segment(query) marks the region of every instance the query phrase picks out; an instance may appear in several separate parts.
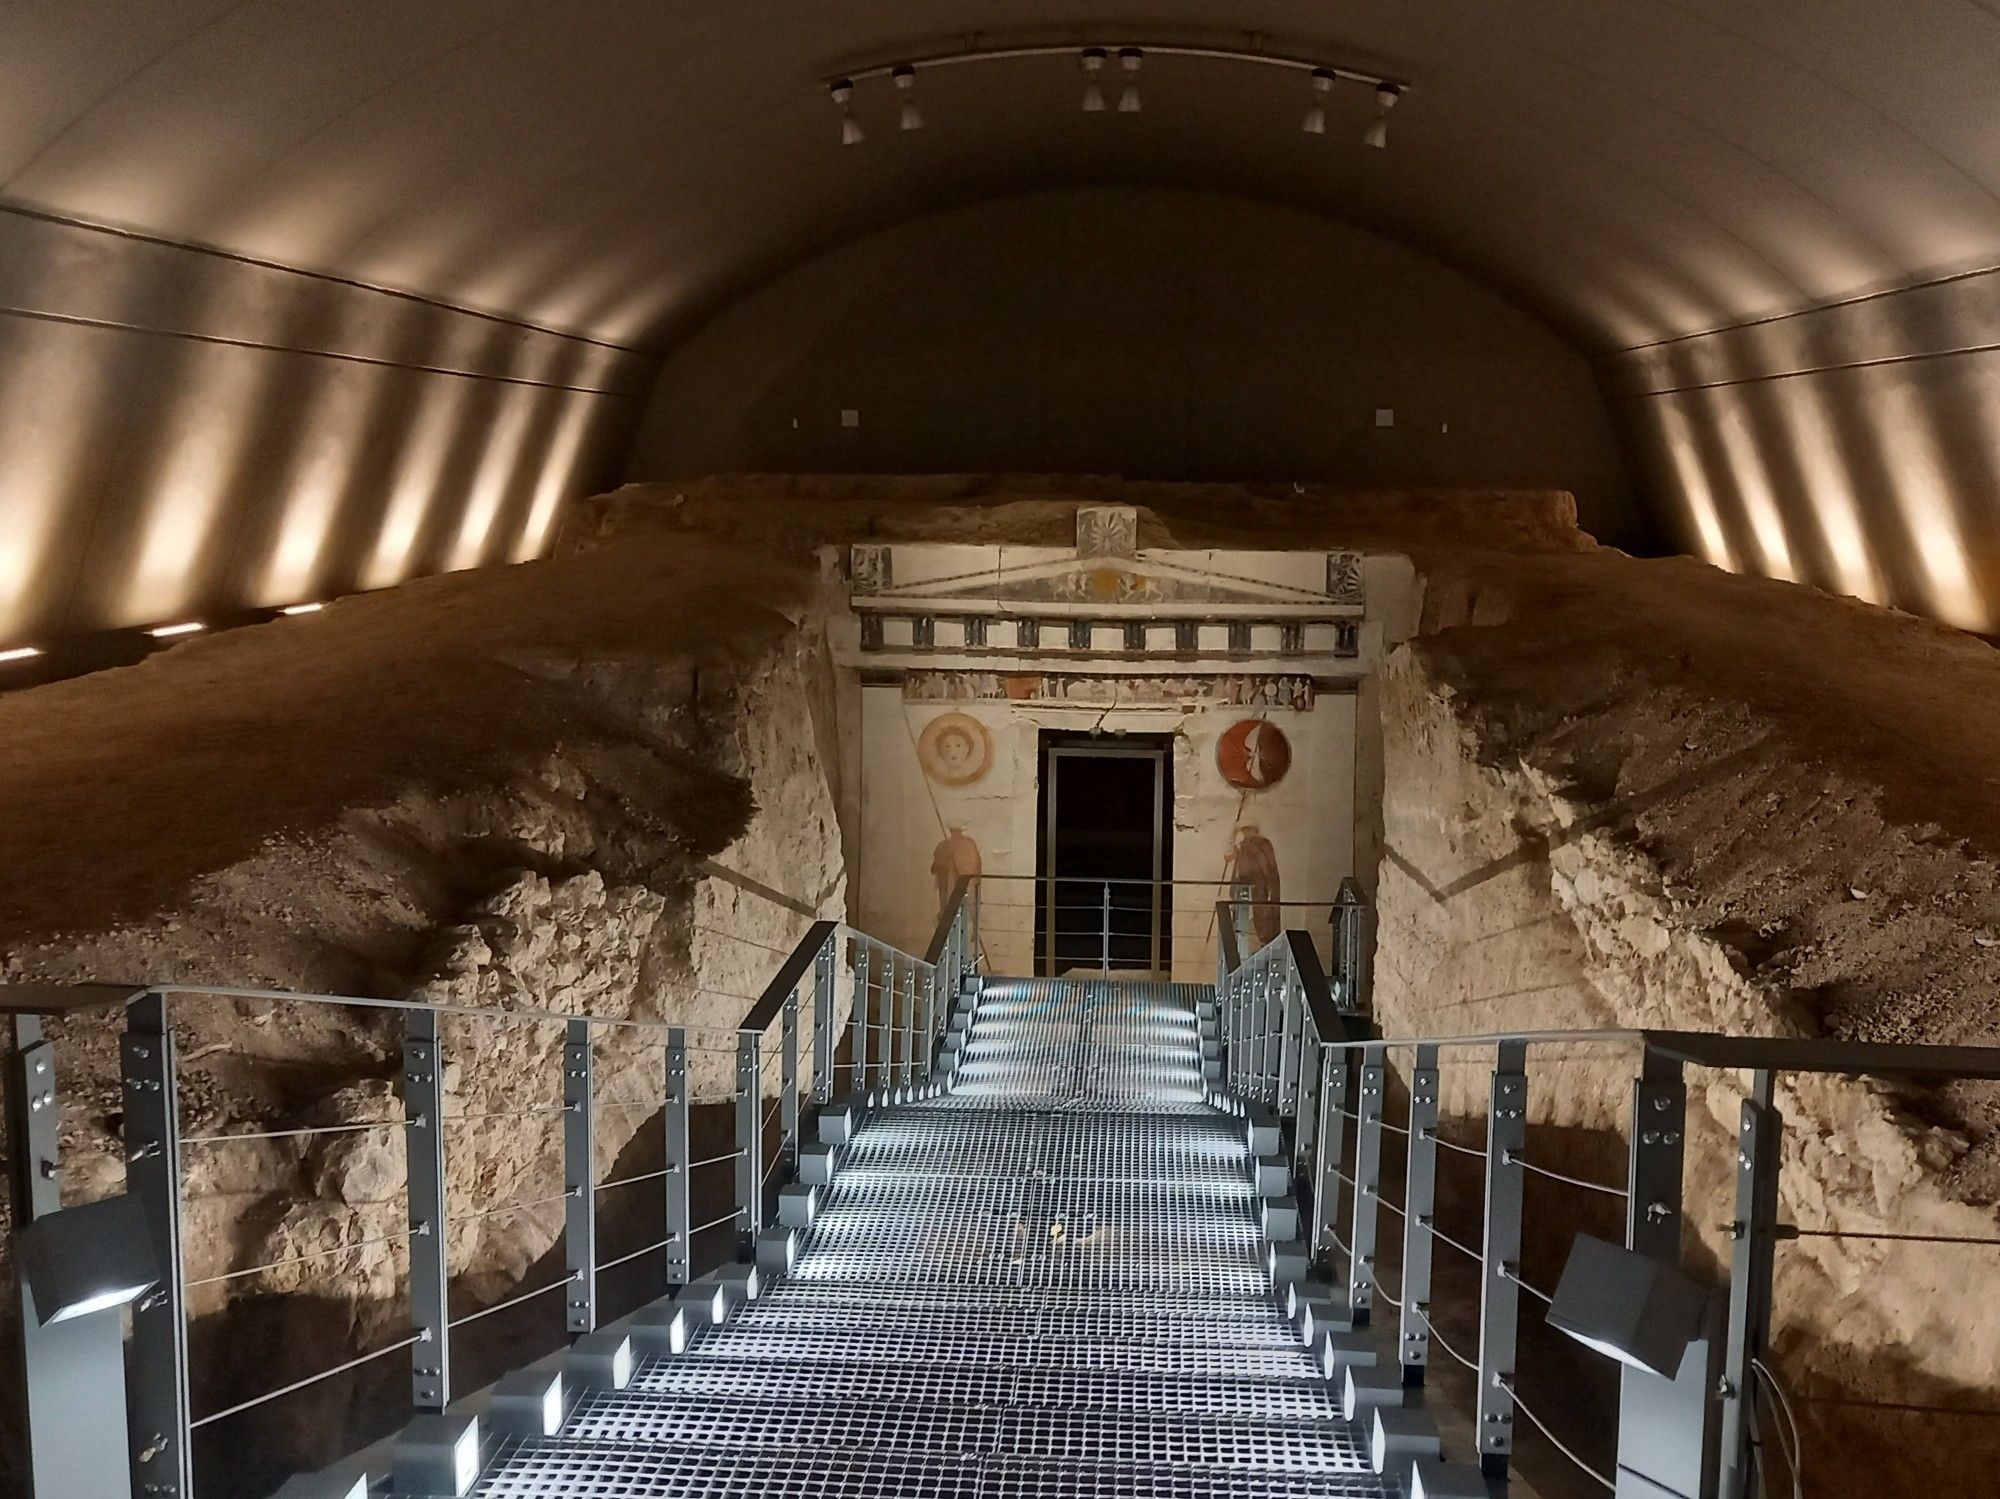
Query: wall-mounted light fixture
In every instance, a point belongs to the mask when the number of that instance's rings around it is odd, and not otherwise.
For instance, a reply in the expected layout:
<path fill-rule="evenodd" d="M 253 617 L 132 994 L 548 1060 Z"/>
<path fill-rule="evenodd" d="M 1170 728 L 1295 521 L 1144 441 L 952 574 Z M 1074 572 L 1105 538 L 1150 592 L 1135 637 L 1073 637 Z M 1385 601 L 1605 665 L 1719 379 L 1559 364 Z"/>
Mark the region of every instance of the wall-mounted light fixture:
<path fill-rule="evenodd" d="M 1117 114 L 1134 115 L 1143 110 L 1139 76 L 1148 57 L 1261 66 L 1307 75 L 1312 93 L 1302 128 L 1309 135 L 1327 134 L 1329 101 L 1336 84 L 1343 81 L 1366 85 L 1375 91 L 1376 113 L 1361 138 L 1367 145 L 1380 149 L 1387 145 L 1387 114 L 1409 89 L 1407 81 L 1315 58 L 1248 47 L 1175 43 L 1077 46 L 1063 43 L 1026 43 L 985 47 L 871 63 L 824 81 L 840 113 L 842 145 L 855 145 L 865 140 L 865 130 L 853 110 L 857 87 L 877 78 L 891 79 L 901 101 L 899 125 L 904 132 L 923 129 L 926 119 L 913 98 L 919 73 L 974 63 L 998 63 L 1034 59 L 1073 59 L 1083 73 L 1082 112 L 1095 115 L 1115 112 L 1107 92 L 1105 74 L 1115 56 L 1121 81 L 1114 109 Z"/>

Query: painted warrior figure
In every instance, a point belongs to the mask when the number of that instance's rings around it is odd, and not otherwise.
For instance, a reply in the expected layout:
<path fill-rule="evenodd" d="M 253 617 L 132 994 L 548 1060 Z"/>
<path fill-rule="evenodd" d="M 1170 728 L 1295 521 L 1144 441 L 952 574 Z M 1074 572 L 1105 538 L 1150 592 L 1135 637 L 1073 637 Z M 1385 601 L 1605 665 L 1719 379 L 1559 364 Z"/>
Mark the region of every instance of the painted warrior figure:
<path fill-rule="evenodd" d="M 1242 825 L 1236 828 L 1229 856 L 1229 883 L 1247 888 L 1251 905 L 1252 929 L 1258 948 L 1276 939 L 1281 929 L 1281 892 L 1279 868 L 1274 846 L 1254 825 Z"/>
<path fill-rule="evenodd" d="M 940 913 L 944 909 L 959 878 L 968 878 L 976 889 L 982 870 L 981 853 L 975 840 L 960 826 L 951 826 L 946 837 L 936 846 L 930 868 L 936 885 Z"/>

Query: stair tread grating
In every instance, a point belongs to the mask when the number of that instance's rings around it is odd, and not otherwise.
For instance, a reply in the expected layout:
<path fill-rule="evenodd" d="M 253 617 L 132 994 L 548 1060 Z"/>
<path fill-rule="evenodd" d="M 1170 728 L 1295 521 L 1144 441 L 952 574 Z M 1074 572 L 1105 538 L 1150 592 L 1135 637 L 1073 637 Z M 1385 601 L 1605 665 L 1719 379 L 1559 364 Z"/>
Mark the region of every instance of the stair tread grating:
<path fill-rule="evenodd" d="M 1383 1499 L 1388 1494 L 1277 1302 L 1264 1261 L 1261 1209 L 1242 1123 L 1211 1104 L 1198 1017 L 1209 987 L 1120 980 L 986 980 L 947 1092 L 870 1112 L 838 1154 L 837 1170 L 790 1273 L 721 1327 L 703 1327 L 683 1354 L 642 1359 L 627 1389 L 584 1398 L 555 1439 L 510 1444 L 474 1492 L 483 1499 L 706 1499 L 710 1496 L 891 1496 L 1047 1499 Z"/>

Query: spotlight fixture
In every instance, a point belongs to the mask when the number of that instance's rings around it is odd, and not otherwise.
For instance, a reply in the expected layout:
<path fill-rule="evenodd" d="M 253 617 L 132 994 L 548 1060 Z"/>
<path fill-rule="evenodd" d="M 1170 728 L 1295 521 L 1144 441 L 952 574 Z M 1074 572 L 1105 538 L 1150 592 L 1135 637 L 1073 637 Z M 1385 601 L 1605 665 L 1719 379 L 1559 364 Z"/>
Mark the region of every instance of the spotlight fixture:
<path fill-rule="evenodd" d="M 1105 49 L 1093 47 L 1085 49 L 1081 55 L 1081 66 L 1087 79 L 1081 107 L 1085 113 L 1102 113 L 1107 109 L 1106 99 L 1098 76 L 1103 69 L 1107 56 Z"/>
<path fill-rule="evenodd" d="M 1005 64 L 1031 59 L 1074 59 L 1082 76 L 1081 110 L 1087 114 L 1139 114 L 1143 108 L 1141 73 L 1149 57 L 1230 66 L 1244 65 L 1305 75 L 1310 89 L 1301 128 L 1306 135 L 1327 135 L 1335 86 L 1350 83 L 1375 90 L 1377 112 L 1361 138 L 1371 147 L 1382 149 L 1387 143 L 1386 116 L 1410 85 L 1372 70 L 1309 55 L 1272 51 L 1227 40 L 1083 45 L 1025 39 L 921 55 L 891 56 L 822 80 L 840 114 L 842 145 L 860 145 L 866 134 L 854 111 L 855 89 L 888 79 L 896 91 L 900 131 L 924 130 L 927 123 L 916 93 L 917 75 L 925 75 L 928 94 L 933 72 L 970 64 Z M 1112 59 L 1116 58 L 1116 102 L 1110 97 Z"/>
<path fill-rule="evenodd" d="M 1117 108 L 1120 114 L 1135 114 L 1141 112 L 1141 101 L 1138 84 L 1138 76 L 1143 56 L 1141 49 L 1134 47 L 1126 47 L 1119 50 L 1119 61 L 1127 80 L 1120 95 Z"/>
<path fill-rule="evenodd" d="M 1669 1264 L 1581 1233 L 1575 1239 L 1547 1314 L 1547 1323 L 1585 1345 L 1624 1364 L 1670 1379 L 1674 1378 L 1691 1343 L 1699 1336 L 1709 1297 L 1703 1286 Z"/>
<path fill-rule="evenodd" d="M 900 129 L 905 132 L 920 130 L 924 127 L 924 117 L 913 96 L 916 79 L 916 69 L 906 64 L 893 69 L 892 77 L 896 88 L 903 96 L 899 122 Z"/>
<path fill-rule="evenodd" d="M 1330 70 L 1322 67 L 1314 69 L 1311 76 L 1312 101 L 1302 124 L 1303 133 L 1318 136 L 1325 136 L 1327 128 L 1327 113 L 1326 100 L 1336 80 L 1336 75 Z"/>
<path fill-rule="evenodd" d="M 1397 85 L 1386 81 L 1378 84 L 1376 89 L 1377 117 L 1370 125 L 1364 135 L 1364 144 L 1376 149 L 1385 149 L 1388 142 L 1387 116 L 1401 97 L 1402 89 Z"/>
<path fill-rule="evenodd" d="M 320 612 L 324 607 L 323 603 L 317 602 L 306 602 L 283 607 L 278 612 L 284 616 L 301 616 Z"/>
<path fill-rule="evenodd" d="M 38 657 L 43 653 L 38 647 L 24 646 L 0 651 L 0 664 L 18 662 Z"/>
<path fill-rule="evenodd" d="M 36 1321 L 43 1327 L 131 1303 L 162 1278 L 154 1256 L 147 1212 L 140 1198 L 122 1194 L 51 1213 L 28 1223 L 18 1234 L 20 1264 Z"/>
<path fill-rule="evenodd" d="M 829 90 L 831 98 L 839 110 L 841 121 L 841 142 L 843 146 L 853 146 L 865 141 L 865 133 L 859 121 L 852 112 L 851 103 L 855 86 L 851 79 L 842 78 L 832 83 Z"/>
<path fill-rule="evenodd" d="M 205 625 L 199 622 L 184 622 L 153 627 L 144 632 L 155 639 L 164 639 L 194 634 L 205 630 Z"/>

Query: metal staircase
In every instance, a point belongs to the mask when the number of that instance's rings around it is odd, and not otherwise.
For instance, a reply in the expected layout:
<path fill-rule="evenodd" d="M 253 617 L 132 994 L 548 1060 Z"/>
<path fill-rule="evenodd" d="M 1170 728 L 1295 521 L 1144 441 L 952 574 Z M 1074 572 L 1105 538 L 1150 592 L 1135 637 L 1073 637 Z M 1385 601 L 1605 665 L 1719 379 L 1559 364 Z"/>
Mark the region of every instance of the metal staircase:
<path fill-rule="evenodd" d="M 483 1499 L 611 1499 L 722 1495 L 959 1495 L 1340 1496 L 1388 1494 L 1274 1287 L 1246 1121 L 1213 1104 L 1213 989 L 1183 984 L 991 979 L 945 1044 L 951 1087 L 855 1114 L 832 1110 L 784 1206 L 802 1232 L 796 1259 L 776 1286 L 686 1290 L 622 1385 L 613 1375 L 576 1403 L 553 1435 L 509 1442 L 472 1490 Z"/>

